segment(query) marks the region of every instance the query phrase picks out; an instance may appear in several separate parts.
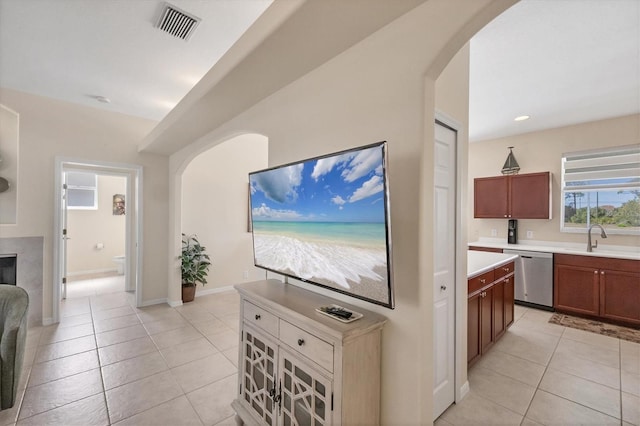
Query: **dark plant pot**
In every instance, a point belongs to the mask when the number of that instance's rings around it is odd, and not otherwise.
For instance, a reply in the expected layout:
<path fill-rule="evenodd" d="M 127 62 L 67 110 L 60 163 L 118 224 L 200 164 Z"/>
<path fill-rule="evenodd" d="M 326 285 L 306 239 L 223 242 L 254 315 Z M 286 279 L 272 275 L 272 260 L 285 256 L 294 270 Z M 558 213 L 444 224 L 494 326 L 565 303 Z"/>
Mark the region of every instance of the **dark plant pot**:
<path fill-rule="evenodd" d="M 183 303 L 191 302 L 195 299 L 196 286 L 189 286 L 183 285 L 182 288 L 182 299 Z"/>

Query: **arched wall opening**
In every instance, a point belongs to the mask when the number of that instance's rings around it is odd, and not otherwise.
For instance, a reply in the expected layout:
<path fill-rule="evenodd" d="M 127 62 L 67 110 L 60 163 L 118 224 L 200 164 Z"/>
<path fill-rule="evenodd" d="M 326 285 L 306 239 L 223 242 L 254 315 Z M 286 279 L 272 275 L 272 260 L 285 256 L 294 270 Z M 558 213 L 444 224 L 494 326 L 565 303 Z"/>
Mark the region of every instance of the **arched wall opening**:
<path fill-rule="evenodd" d="M 249 196 L 248 173 L 268 166 L 268 138 L 259 134 L 243 134 L 226 140 L 208 148 L 185 162 L 181 175 L 180 232 L 188 235 L 196 234 L 201 244 L 205 246 L 212 262 L 206 286 L 198 286 L 197 296 L 230 289 L 234 283 L 256 280 L 264 277 L 264 271 L 254 268 L 251 235 L 249 231 Z"/>
<path fill-rule="evenodd" d="M 179 253 L 179 237 L 181 227 L 182 167 L 213 140 L 222 141 L 247 129 L 269 136 L 268 165 L 272 166 L 381 140 L 389 141 L 389 158 L 396 309 L 392 311 L 370 305 L 362 307 L 388 317 L 383 333 L 381 378 L 382 392 L 380 402 L 381 424 L 427 424 L 432 421 L 433 365 L 432 340 L 433 304 L 433 167 L 434 113 L 437 107 L 436 82 L 443 69 L 476 31 L 516 0 L 493 0 L 466 2 L 462 5 L 445 1 L 430 0 L 365 39 L 361 42 L 228 120 L 188 146 L 174 153 L 170 158 L 172 220 L 172 257 Z M 179 301 L 179 277 L 171 276 L 168 300 Z M 168 273 L 180 275 L 173 259 Z"/>

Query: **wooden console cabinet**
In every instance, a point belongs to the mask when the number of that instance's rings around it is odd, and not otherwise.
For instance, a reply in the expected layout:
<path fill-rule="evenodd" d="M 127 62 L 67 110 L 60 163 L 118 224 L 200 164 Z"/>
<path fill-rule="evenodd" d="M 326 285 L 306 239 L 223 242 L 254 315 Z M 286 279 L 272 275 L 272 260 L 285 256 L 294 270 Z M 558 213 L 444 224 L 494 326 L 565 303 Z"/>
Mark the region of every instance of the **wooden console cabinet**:
<path fill-rule="evenodd" d="M 525 219 L 551 219 L 551 172 L 546 172 L 478 178 L 474 179 L 474 218 L 502 218 Z"/>
<path fill-rule="evenodd" d="M 576 255 L 555 254 L 554 259 L 554 298 L 556 311 L 571 314 L 575 314 L 622 323 L 636 327 L 640 325 L 640 261 Z"/>
<path fill-rule="evenodd" d="M 241 295 L 238 389 L 238 395 L 232 404 L 240 423 L 267 425 L 320 425 L 379 424 L 380 390 L 381 334 L 386 319 L 379 315 L 276 280 L 266 280 L 234 286 Z M 314 309 L 331 304 L 336 304 L 363 314 L 362 318 L 347 324 L 318 313 Z"/>
<path fill-rule="evenodd" d="M 510 262 L 468 280 L 468 329 L 467 356 L 469 365 L 474 363 L 503 335 L 514 320 L 514 262 Z"/>

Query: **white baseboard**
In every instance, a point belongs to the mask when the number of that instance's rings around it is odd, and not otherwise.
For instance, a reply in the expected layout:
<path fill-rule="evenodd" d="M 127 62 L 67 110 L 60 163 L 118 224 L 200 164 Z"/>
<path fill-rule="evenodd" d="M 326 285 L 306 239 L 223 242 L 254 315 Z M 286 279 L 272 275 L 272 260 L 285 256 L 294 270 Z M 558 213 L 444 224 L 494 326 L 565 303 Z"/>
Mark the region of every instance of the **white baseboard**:
<path fill-rule="evenodd" d="M 168 301 L 169 306 L 174 307 L 182 306 L 183 304 L 182 300 L 177 300 L 179 301 Z"/>
<path fill-rule="evenodd" d="M 460 390 L 460 400 L 464 399 L 464 397 L 468 394 L 470 390 L 469 383 L 467 380 L 461 387 Z M 457 401 L 455 402 L 459 402 L 461 401 Z"/>
<path fill-rule="evenodd" d="M 71 272 L 67 272 L 67 277 L 70 277 L 82 275 L 86 275 L 99 274 L 113 272 L 117 272 L 117 268 L 105 268 L 103 269 L 87 270 Z"/>
<path fill-rule="evenodd" d="M 51 325 L 54 324 L 53 318 L 51 317 L 47 317 L 42 319 L 42 325 L 45 326 Z"/>
<path fill-rule="evenodd" d="M 203 296 L 211 294 L 226 292 L 234 290 L 234 289 L 233 285 L 229 285 L 229 286 L 207 289 L 206 290 L 198 288 L 196 291 L 196 293 L 195 297 Z"/>
<path fill-rule="evenodd" d="M 162 298 L 160 299 L 155 299 L 147 300 L 142 302 L 141 307 L 143 307 L 161 304 L 166 303 L 168 303 L 168 299 L 166 298 Z"/>

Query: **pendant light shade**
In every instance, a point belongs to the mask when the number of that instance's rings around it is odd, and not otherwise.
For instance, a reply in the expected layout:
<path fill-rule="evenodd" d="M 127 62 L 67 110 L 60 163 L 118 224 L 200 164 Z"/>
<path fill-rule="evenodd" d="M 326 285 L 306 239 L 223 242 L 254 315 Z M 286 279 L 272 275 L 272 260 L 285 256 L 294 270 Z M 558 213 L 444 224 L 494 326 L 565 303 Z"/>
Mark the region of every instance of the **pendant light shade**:
<path fill-rule="evenodd" d="M 502 174 L 507 175 L 513 175 L 519 173 L 520 167 L 514 156 L 512 151 L 513 147 L 508 147 L 509 153 L 505 162 L 502 169 Z"/>

